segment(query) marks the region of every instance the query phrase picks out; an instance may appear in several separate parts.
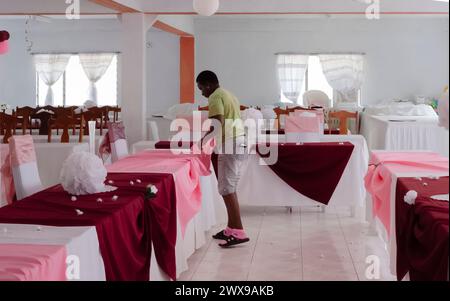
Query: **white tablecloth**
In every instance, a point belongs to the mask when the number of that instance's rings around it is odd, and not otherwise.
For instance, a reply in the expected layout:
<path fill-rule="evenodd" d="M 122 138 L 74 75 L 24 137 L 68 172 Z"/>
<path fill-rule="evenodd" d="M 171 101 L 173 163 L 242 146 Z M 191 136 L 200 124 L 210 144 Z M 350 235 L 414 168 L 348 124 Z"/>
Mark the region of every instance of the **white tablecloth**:
<path fill-rule="evenodd" d="M 376 116 L 363 113 L 361 123 L 361 134 L 365 136 L 370 150 L 425 150 L 436 152 L 447 157 L 449 156 L 449 132 L 443 128 L 438 126 L 438 117 L 428 116 Z"/>
<path fill-rule="evenodd" d="M 259 155 L 255 154 L 251 154 L 246 166 L 243 169 L 237 192 L 241 204 L 261 206 L 291 206 L 314 205 L 319 205 L 321 204 L 301 194 L 292 188 L 281 179 L 267 166 L 259 165 Z M 331 199 L 329 205 L 356 207 L 364 205 L 366 191 L 364 185 L 364 177 L 367 171 L 368 165 L 369 155 L 366 143 L 364 137 L 357 135 L 325 135 L 321 137 L 321 142 L 342 142 L 347 141 L 355 145 L 352 155 Z M 284 143 L 284 135 L 279 135 L 279 141 Z"/>
<path fill-rule="evenodd" d="M 0 244 L 22 244 L 53 245 L 61 245 L 66 246 L 67 256 L 77 256 L 72 258 L 79 259 L 79 279 L 69 279 L 67 280 L 94 281 L 105 281 L 105 275 L 104 264 L 100 252 L 97 234 L 95 227 L 61 227 L 15 224 L 0 224 Z M 69 265 L 76 264 L 76 261 L 70 261 Z"/>

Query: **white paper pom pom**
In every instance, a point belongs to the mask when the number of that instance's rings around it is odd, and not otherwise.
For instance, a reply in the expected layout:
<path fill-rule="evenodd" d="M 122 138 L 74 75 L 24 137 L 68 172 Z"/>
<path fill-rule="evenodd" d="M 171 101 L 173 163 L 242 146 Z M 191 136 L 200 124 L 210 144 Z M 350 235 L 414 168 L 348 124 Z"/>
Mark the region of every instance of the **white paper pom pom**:
<path fill-rule="evenodd" d="M 77 201 L 77 198 L 74 196 L 72 196 L 71 199 L 71 201 Z"/>
<path fill-rule="evenodd" d="M 113 184 L 115 182 L 113 180 L 109 180 L 108 182 L 109 184 Z"/>
<path fill-rule="evenodd" d="M 98 203 L 102 203 L 104 201 L 100 198 L 98 198 L 97 201 Z"/>
<path fill-rule="evenodd" d="M 132 181 L 130 181 L 130 185 L 133 186 L 134 184 L 134 182 Z"/>
<path fill-rule="evenodd" d="M 115 194 L 112 198 L 113 201 L 117 201 L 118 200 L 118 196 L 116 195 Z"/>
<path fill-rule="evenodd" d="M 139 179 L 137 179 L 136 181 L 137 183 L 141 183 L 143 182 Z"/>
<path fill-rule="evenodd" d="M 412 190 L 410 191 L 408 191 L 404 197 L 404 201 L 408 204 L 411 205 L 415 204 L 415 201 L 418 195 L 418 193 L 416 191 Z"/>
<path fill-rule="evenodd" d="M 83 195 L 111 191 L 116 189 L 115 187 L 107 186 L 104 183 L 107 173 L 106 169 L 101 159 L 95 155 L 87 152 L 73 152 L 66 160 L 63 165 L 60 178 L 63 188 L 69 193 L 73 195 Z"/>
<path fill-rule="evenodd" d="M 84 214 L 84 212 L 78 209 L 74 210 L 76 211 L 77 215 L 79 215 L 79 216 Z"/>

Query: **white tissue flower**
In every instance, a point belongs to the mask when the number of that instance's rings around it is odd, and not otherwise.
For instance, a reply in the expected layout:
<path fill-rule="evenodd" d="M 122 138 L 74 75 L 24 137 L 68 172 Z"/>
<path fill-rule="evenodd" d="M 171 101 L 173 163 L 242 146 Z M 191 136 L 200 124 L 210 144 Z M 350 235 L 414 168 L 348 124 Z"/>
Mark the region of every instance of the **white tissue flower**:
<path fill-rule="evenodd" d="M 115 187 L 107 186 L 104 184 L 107 174 L 106 168 L 105 168 L 101 159 L 95 155 L 88 152 L 73 152 L 66 160 L 63 165 L 60 178 L 63 188 L 69 193 L 73 195 L 80 195 L 93 194 L 103 192 L 112 191 L 116 189 Z"/>
<path fill-rule="evenodd" d="M 410 191 L 408 191 L 404 197 L 404 201 L 408 204 L 411 205 L 415 204 L 415 201 L 418 195 L 418 193 L 416 191 L 412 190 Z"/>

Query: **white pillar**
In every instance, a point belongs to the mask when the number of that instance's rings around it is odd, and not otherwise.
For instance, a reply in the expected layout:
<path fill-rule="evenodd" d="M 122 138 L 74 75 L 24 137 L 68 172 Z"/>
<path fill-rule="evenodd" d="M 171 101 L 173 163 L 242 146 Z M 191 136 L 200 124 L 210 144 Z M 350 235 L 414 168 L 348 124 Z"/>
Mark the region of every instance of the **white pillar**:
<path fill-rule="evenodd" d="M 125 126 L 128 143 L 130 145 L 141 140 L 144 140 L 146 136 L 146 105 L 147 101 L 146 62 L 146 33 L 157 17 L 146 15 L 142 13 L 124 13 L 122 16 L 122 31 L 121 36 L 122 44 L 121 67 L 122 95 L 121 99 L 122 117 Z"/>

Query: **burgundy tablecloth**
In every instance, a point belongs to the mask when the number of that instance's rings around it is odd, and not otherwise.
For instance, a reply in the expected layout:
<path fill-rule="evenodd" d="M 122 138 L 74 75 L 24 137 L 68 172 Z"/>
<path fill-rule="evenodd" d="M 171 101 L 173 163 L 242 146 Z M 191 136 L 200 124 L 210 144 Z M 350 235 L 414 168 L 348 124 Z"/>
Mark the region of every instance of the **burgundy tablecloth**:
<path fill-rule="evenodd" d="M 422 180 L 414 178 L 399 178 L 396 191 L 396 231 L 397 253 L 397 276 L 398 280 L 402 280 L 408 271 L 409 271 L 411 281 L 446 281 L 448 276 L 449 244 L 449 202 L 436 200 L 430 198 L 432 195 L 449 194 L 449 177 L 445 177 L 438 179 L 422 178 Z M 414 205 L 408 205 L 404 200 L 405 194 L 411 190 L 417 191 L 418 195 Z M 423 183 L 429 184 L 424 187 Z"/>
<path fill-rule="evenodd" d="M 338 184 L 350 158 L 354 148 L 353 144 L 346 142 L 344 143 L 307 143 L 299 145 L 288 143 L 278 145 L 278 159 L 276 163 L 269 166 L 275 174 L 276 174 L 291 187 L 303 195 L 304 195 L 327 206 Z M 257 145 L 257 152 L 263 157 L 260 152 L 260 145 Z"/>
<path fill-rule="evenodd" d="M 173 176 L 165 174 L 128 174 L 108 174 L 108 180 L 114 180 L 113 185 L 119 187 L 117 191 L 85 196 L 79 196 L 76 201 L 71 201 L 71 196 L 58 185 L 50 188 L 13 204 L 0 209 L 0 223 L 31 224 L 37 224 L 55 226 L 96 226 L 100 249 L 105 266 L 106 280 L 118 281 L 123 280 L 136 280 L 145 281 L 149 279 L 149 271 L 151 251 L 151 241 L 155 247 L 155 254 L 159 264 L 169 276 L 175 278 L 176 209 L 176 200 Z M 159 191 L 156 197 L 147 202 L 145 200 L 145 189 L 148 183 L 155 184 Z M 80 210 L 84 213 L 78 216 L 76 209 Z M 118 198 L 117 202 L 112 199 L 115 194 Z M 97 201 L 98 197 L 102 199 L 101 203 Z M 137 179 L 141 180 L 141 184 L 137 183 Z M 134 185 L 130 185 L 130 181 L 134 181 Z"/>

